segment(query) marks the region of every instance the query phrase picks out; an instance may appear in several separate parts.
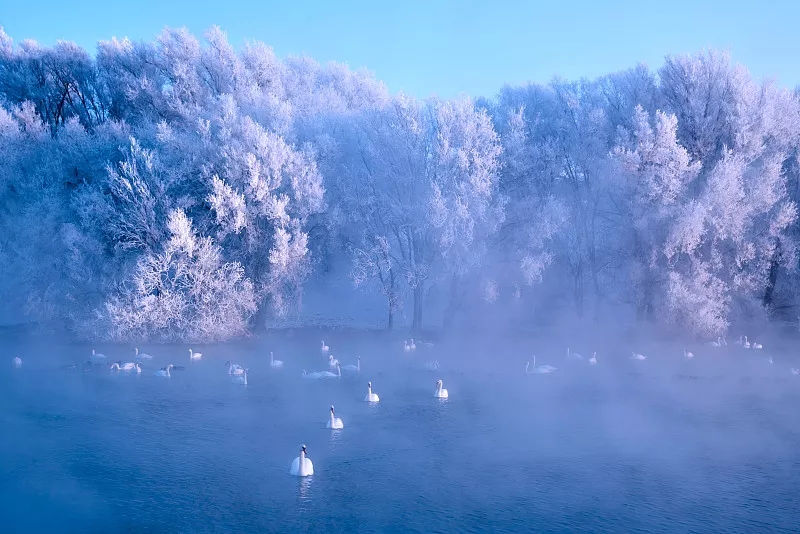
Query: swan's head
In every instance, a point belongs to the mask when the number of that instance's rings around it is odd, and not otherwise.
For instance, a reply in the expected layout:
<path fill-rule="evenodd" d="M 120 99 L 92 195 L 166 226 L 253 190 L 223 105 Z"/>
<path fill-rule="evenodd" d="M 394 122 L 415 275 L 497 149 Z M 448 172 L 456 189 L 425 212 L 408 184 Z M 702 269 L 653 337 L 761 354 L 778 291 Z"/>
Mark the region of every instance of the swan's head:
<path fill-rule="evenodd" d="M 368 388 L 372 389 L 371 388 L 371 382 L 368 382 Z"/>
<path fill-rule="evenodd" d="M 304 444 L 302 445 L 301 446 L 301 452 L 305 454 L 306 452 L 306 445 Z"/>
<path fill-rule="evenodd" d="M 230 361 L 226 361 L 225 364 L 225 366 L 230 366 L 231 364 L 231 362 Z"/>
<path fill-rule="evenodd" d="M 167 364 L 169 365 L 165 368 L 168 370 L 175 367 L 174 364 Z"/>
<path fill-rule="evenodd" d="M 334 405 L 331 405 L 330 410 L 331 414 L 334 414 L 335 413 L 334 409 Z"/>
<path fill-rule="evenodd" d="M 335 357 L 331 354 L 330 356 L 329 354 L 329 361 L 331 361 L 332 362 L 334 358 Z"/>
<path fill-rule="evenodd" d="M 441 387 L 443 385 L 443 381 L 440 379 L 441 380 L 437 380 L 436 385 L 437 387 Z"/>

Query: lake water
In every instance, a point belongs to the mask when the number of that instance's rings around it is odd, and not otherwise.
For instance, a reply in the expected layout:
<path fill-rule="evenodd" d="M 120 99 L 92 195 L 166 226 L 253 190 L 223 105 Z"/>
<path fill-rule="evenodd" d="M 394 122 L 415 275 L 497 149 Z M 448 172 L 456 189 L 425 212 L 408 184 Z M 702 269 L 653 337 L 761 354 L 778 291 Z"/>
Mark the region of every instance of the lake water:
<path fill-rule="evenodd" d="M 301 371 L 328 369 L 315 334 L 270 342 L 254 340 L 234 345 L 202 347 L 203 360 L 192 363 L 184 346 L 145 347 L 155 357 L 140 376 L 103 370 L 63 370 L 60 365 L 85 361 L 92 347 L 11 342 L 4 344 L 0 372 L 0 514 L 6 533 L 234 532 L 796 532 L 800 523 L 800 378 L 788 371 L 800 365 L 782 352 L 698 348 L 694 360 L 686 361 L 677 347 L 651 346 L 647 361 L 633 362 L 625 352 L 598 349 L 598 365 L 566 360 L 561 348 L 542 348 L 536 363 L 558 366 L 551 375 L 524 375 L 526 352 L 520 344 L 501 347 L 488 343 L 421 347 L 412 355 L 402 353 L 402 342 L 343 337 L 327 340 L 344 365 L 361 355 L 362 373 L 324 382 L 302 379 Z M 315 467 L 315 476 L 301 480 L 287 473 L 303 442 Z M 232 384 L 224 363 L 228 358 L 250 369 L 247 386 Z M 324 429 L 330 403 L 346 425 L 340 432 Z M 131 359 L 132 348 L 102 346 L 110 361 Z M 154 376 L 154 370 L 171 362 L 187 366 L 167 379 Z M 436 378 L 442 378 L 451 398 L 445 401 L 432 398 Z M 382 399 L 376 406 L 363 402 L 368 379 Z M 270 369 L 268 349 L 285 362 L 283 370 Z M 426 372 L 423 362 L 437 359 L 440 372 Z M 20 370 L 10 364 L 16 354 L 25 360 Z M 767 354 L 775 354 L 775 365 L 765 362 Z"/>

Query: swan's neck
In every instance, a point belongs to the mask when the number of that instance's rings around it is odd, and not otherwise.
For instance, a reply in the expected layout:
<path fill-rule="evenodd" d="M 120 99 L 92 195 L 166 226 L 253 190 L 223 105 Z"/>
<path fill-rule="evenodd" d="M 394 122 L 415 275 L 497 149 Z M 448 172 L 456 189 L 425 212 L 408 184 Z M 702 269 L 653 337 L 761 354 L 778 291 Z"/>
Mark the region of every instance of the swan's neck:
<path fill-rule="evenodd" d="M 357 370 L 361 371 L 360 370 L 360 357 L 357 361 Z"/>

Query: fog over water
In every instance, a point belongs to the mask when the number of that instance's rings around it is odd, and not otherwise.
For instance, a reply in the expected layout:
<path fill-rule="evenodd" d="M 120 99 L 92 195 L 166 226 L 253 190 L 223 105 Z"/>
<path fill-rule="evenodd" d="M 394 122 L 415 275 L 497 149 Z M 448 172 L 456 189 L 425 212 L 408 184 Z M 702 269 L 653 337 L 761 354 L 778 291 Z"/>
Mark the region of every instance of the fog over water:
<path fill-rule="evenodd" d="M 0 493 L 5 495 L 0 512 L 11 532 L 234 532 L 271 531 L 350 532 L 613 531 L 690 532 L 791 532 L 799 522 L 797 478 L 800 471 L 800 378 L 789 371 L 799 362 L 784 339 L 760 351 L 738 347 L 691 346 L 695 357 L 688 361 L 677 343 L 631 342 L 648 359 L 634 362 L 624 340 L 570 348 L 585 358 L 568 360 L 563 339 L 449 339 L 405 353 L 398 337 L 311 330 L 202 348 L 203 360 L 190 362 L 185 344 L 141 347 L 155 358 L 144 362 L 142 374 L 115 372 L 98 365 L 90 371 L 62 369 L 65 364 L 85 362 L 92 347 L 9 339 L 2 350 L 8 364 L 0 368 L 0 425 Z M 318 349 L 321 336 L 344 366 L 361 358 L 361 371 L 330 380 L 304 380 L 302 371 L 328 370 L 327 359 Z M 316 472 L 306 479 L 289 476 L 288 469 L 301 444 L 306 444 Z M 132 359 L 132 346 L 96 346 L 111 361 Z M 226 359 L 249 368 L 247 386 L 231 383 Z M 552 365 L 558 369 L 550 374 L 524 373 L 535 347 L 537 366 Z M 325 429 L 330 403 L 346 425 L 339 432 Z M 153 371 L 169 363 L 186 366 L 167 379 L 155 376 Z M 451 397 L 446 400 L 434 399 L 435 380 L 441 378 Z M 377 405 L 364 402 L 368 380 L 382 400 Z M 286 363 L 280 370 L 269 367 L 269 350 Z M 14 353 L 25 358 L 20 369 L 9 364 Z M 429 372 L 424 363 L 436 360 L 441 370 Z M 596 348 L 598 364 L 586 361 Z"/>

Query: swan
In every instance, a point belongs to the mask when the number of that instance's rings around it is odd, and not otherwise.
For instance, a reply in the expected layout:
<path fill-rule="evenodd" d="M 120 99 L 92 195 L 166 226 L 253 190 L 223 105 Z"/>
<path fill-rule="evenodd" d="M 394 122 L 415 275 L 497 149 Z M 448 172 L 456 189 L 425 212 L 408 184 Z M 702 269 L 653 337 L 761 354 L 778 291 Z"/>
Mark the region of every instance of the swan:
<path fill-rule="evenodd" d="M 544 365 L 540 367 L 536 367 L 536 357 L 534 354 L 533 359 L 533 370 L 529 371 L 530 362 L 526 362 L 526 372 L 530 373 L 539 374 L 546 374 L 551 373 L 558 368 L 548 365 Z"/>
<path fill-rule="evenodd" d="M 751 348 L 756 349 L 763 349 L 763 345 L 759 343 L 755 342 L 753 342 L 751 346 Z"/>
<path fill-rule="evenodd" d="M 368 382 L 368 390 L 367 395 L 366 395 L 364 400 L 367 402 L 379 402 L 380 400 L 379 396 L 376 394 L 372 392 L 372 389 L 371 382 Z"/>
<path fill-rule="evenodd" d="M 322 378 L 322 376 L 321 372 L 313 372 L 309 373 L 305 370 L 303 370 L 302 375 L 303 378 L 312 379 L 318 379 Z"/>
<path fill-rule="evenodd" d="M 341 377 L 341 367 L 337 365 L 337 369 L 338 373 L 334 373 L 329 371 L 323 371 L 308 373 L 304 370 L 302 377 L 310 379 L 315 379 L 336 378 Z"/>
<path fill-rule="evenodd" d="M 233 376 L 232 381 L 237 384 L 247 385 L 247 373 L 248 369 L 243 369 L 243 373 L 241 375 L 237 375 Z"/>
<path fill-rule="evenodd" d="M 105 360 L 106 356 L 105 355 L 100 353 L 96 353 L 94 349 L 92 349 L 92 359 L 96 361 L 97 360 Z"/>
<path fill-rule="evenodd" d="M 694 354 L 693 353 L 688 351 L 685 349 L 683 349 L 684 357 L 688 359 L 692 359 L 694 356 Z"/>
<path fill-rule="evenodd" d="M 723 346 L 723 341 L 721 337 L 718 337 L 716 341 L 712 341 L 705 343 L 708 345 L 715 347 L 719 347 Z"/>
<path fill-rule="evenodd" d="M 343 370 L 349 371 L 360 372 L 360 357 L 357 357 L 357 364 L 355 365 L 349 364 L 342 367 Z"/>
<path fill-rule="evenodd" d="M 568 360 L 570 357 L 577 359 L 583 359 L 583 357 L 581 354 L 577 353 L 571 352 L 569 346 L 567 349 L 567 356 Z"/>
<path fill-rule="evenodd" d="M 439 370 L 440 366 L 439 367 L 438 361 L 430 361 L 425 363 L 426 370 L 430 371 L 434 371 Z"/>
<path fill-rule="evenodd" d="M 310 476 L 314 473 L 312 461 L 306 457 L 306 445 L 302 445 L 301 448 L 299 457 L 295 458 L 290 469 L 290 475 L 302 477 Z"/>
<path fill-rule="evenodd" d="M 330 410 L 330 418 L 326 425 L 326 428 L 331 429 L 343 429 L 343 422 L 341 418 L 335 417 L 334 405 L 331 405 Z"/>
<path fill-rule="evenodd" d="M 140 353 L 138 347 L 135 348 L 135 354 L 136 352 L 135 358 L 140 359 L 145 359 L 149 360 L 153 358 L 150 354 L 144 353 Z"/>
<path fill-rule="evenodd" d="M 15 357 L 13 360 L 13 365 L 17 368 L 21 367 L 22 365 L 22 359 L 19 357 Z"/>
<path fill-rule="evenodd" d="M 768 363 L 772 364 L 774 363 L 773 360 L 772 356 L 770 355 L 768 359 Z"/>
<path fill-rule="evenodd" d="M 593 352 L 592 356 L 589 360 L 589 363 L 593 365 L 597 364 L 596 353 L 597 352 Z"/>
<path fill-rule="evenodd" d="M 644 360 L 647 358 L 644 355 L 633 352 L 632 353 L 632 358 L 630 359 L 637 360 Z"/>
<path fill-rule="evenodd" d="M 440 378 L 436 383 L 436 389 L 434 395 L 435 398 L 448 399 L 448 390 L 443 388 L 443 382 Z"/>
<path fill-rule="evenodd" d="M 283 366 L 283 361 L 274 359 L 273 352 L 270 352 L 271 366 L 274 368 L 279 368 Z"/>
<path fill-rule="evenodd" d="M 415 351 L 416 350 L 416 346 L 413 337 L 412 339 L 411 337 L 409 346 L 411 351 Z"/>
<path fill-rule="evenodd" d="M 325 344 L 324 340 L 322 340 L 321 345 L 321 351 L 324 353 L 328 352 L 331 349 Z"/>
<path fill-rule="evenodd" d="M 338 359 L 335 359 L 333 355 L 330 355 L 329 358 L 329 366 L 333 368 L 338 366 L 340 364 L 339 363 Z"/>
<path fill-rule="evenodd" d="M 743 337 L 742 346 L 745 348 L 751 348 L 751 345 L 746 336 Z"/>
<path fill-rule="evenodd" d="M 155 375 L 161 377 L 170 377 L 170 369 L 175 366 L 173 364 L 169 364 L 169 365 L 155 372 Z"/>
<path fill-rule="evenodd" d="M 791 371 L 792 375 L 800 375 L 800 369 L 796 368 L 791 368 Z"/>
<path fill-rule="evenodd" d="M 189 349 L 190 359 L 191 360 L 200 360 L 202 357 L 202 353 L 196 353 L 191 349 Z"/>
<path fill-rule="evenodd" d="M 135 366 L 135 370 L 137 374 L 140 374 L 142 371 L 141 364 L 137 362 L 136 362 Z"/>
<path fill-rule="evenodd" d="M 226 361 L 225 365 L 228 367 L 228 371 L 230 375 L 241 375 L 244 373 L 244 369 L 240 366 L 238 364 L 234 364 L 229 361 Z"/>
<path fill-rule="evenodd" d="M 110 370 L 125 371 L 129 371 L 133 370 L 136 366 L 136 364 L 132 362 L 129 362 L 122 364 L 120 362 L 116 362 L 109 366 Z"/>
<path fill-rule="evenodd" d="M 404 352 L 410 352 L 411 349 L 409 344 L 408 341 L 404 340 Z"/>

